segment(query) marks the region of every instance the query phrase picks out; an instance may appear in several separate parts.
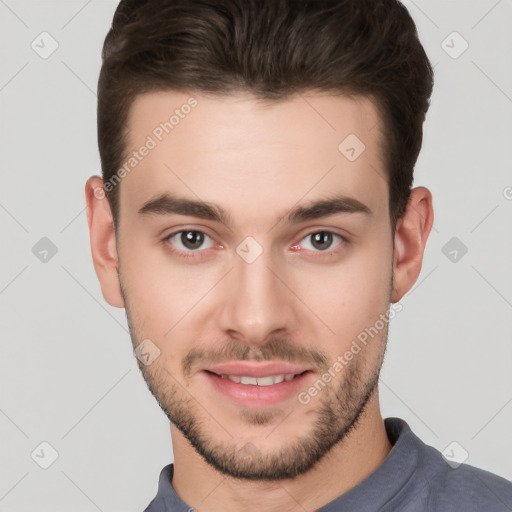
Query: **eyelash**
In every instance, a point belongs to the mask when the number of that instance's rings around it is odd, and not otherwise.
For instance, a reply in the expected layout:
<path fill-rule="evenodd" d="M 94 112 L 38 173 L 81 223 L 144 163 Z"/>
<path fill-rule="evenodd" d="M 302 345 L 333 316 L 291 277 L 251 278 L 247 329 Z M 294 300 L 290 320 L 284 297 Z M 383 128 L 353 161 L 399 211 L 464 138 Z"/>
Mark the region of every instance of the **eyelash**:
<path fill-rule="evenodd" d="M 200 233 L 213 240 L 213 238 L 203 231 L 192 229 L 182 229 L 172 233 L 163 238 L 162 243 L 163 241 L 172 253 L 184 258 L 202 258 L 196 254 L 206 251 L 208 249 L 189 250 L 185 251 L 176 249 L 170 241 L 174 237 L 187 232 Z M 311 251 L 320 255 L 312 257 L 324 257 L 327 255 L 331 255 L 339 246 L 348 244 L 349 242 L 346 237 L 334 232 L 327 230 L 317 230 L 309 233 L 304 236 L 296 243 L 291 247 L 296 247 L 305 239 L 319 233 L 325 233 L 330 234 L 340 239 L 339 243 L 332 249 L 328 249 L 324 251 Z"/>

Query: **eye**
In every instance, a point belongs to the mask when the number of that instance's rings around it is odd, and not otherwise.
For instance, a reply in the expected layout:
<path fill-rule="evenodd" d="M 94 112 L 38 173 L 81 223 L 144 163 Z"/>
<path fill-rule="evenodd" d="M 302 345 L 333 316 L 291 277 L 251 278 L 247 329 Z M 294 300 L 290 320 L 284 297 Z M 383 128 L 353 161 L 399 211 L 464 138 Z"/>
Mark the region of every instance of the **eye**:
<path fill-rule="evenodd" d="M 301 240 L 301 244 L 305 246 L 306 249 L 316 251 L 327 251 L 336 247 L 346 240 L 340 235 L 327 231 L 320 231 L 309 234 Z M 309 240 L 311 242 L 304 242 Z"/>
<path fill-rule="evenodd" d="M 215 242 L 207 235 L 203 232 L 194 230 L 182 230 L 169 235 L 165 240 L 182 252 L 196 252 L 200 249 L 207 249 L 213 246 Z M 207 245 L 204 247 L 205 241 Z"/>

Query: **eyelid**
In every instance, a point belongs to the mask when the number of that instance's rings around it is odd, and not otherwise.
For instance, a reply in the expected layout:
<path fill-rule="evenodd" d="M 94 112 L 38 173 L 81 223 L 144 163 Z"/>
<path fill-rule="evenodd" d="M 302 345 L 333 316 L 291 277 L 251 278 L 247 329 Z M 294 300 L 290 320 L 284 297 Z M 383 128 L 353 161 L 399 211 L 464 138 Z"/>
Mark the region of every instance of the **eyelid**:
<path fill-rule="evenodd" d="M 173 236 L 179 233 L 186 232 L 196 232 L 201 233 L 207 236 L 216 242 L 216 236 L 212 235 L 208 229 L 205 226 L 197 227 L 184 226 L 184 227 L 175 228 L 167 234 L 163 235 L 160 235 L 163 240 L 167 240 Z M 167 230 L 163 230 L 164 233 Z"/>
<path fill-rule="evenodd" d="M 318 228 L 320 229 L 309 230 L 305 235 L 301 236 L 297 243 L 294 243 L 292 247 L 296 247 L 300 245 L 304 240 L 313 235 L 319 233 L 328 233 L 335 236 L 341 238 L 340 242 L 332 248 L 324 250 L 320 250 L 306 249 L 306 250 L 320 255 L 324 254 L 326 255 L 338 250 L 341 245 L 348 244 L 349 242 L 348 238 L 344 235 L 330 229 Z"/>
<path fill-rule="evenodd" d="M 181 257 L 194 258 L 201 258 L 203 253 L 205 253 L 208 249 L 212 249 L 216 245 L 222 247 L 216 240 L 213 236 L 203 229 L 200 229 L 188 227 L 182 227 L 179 229 L 175 229 L 170 233 L 165 235 L 161 240 L 166 246 L 168 250 L 172 253 L 177 255 Z M 193 232 L 200 233 L 212 240 L 213 244 L 211 247 L 193 250 L 187 250 L 181 249 L 175 246 L 170 240 L 176 235 L 187 232 Z"/>

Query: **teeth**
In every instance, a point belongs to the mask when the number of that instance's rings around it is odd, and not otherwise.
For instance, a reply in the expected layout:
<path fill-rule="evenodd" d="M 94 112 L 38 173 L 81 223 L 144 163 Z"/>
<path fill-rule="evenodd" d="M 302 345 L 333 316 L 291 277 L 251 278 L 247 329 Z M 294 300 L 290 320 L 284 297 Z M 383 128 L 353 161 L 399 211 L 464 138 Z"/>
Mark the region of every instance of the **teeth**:
<path fill-rule="evenodd" d="M 259 378 L 247 376 L 225 375 L 221 375 L 221 378 L 230 380 L 234 382 L 239 383 L 246 385 L 269 386 L 275 384 L 281 383 L 284 381 L 289 381 L 294 378 L 295 374 L 279 374 L 281 375 L 268 376 Z"/>
<path fill-rule="evenodd" d="M 251 385 L 257 385 L 258 383 L 258 379 L 254 377 L 252 377 L 242 376 L 237 378 L 241 379 L 238 381 L 242 384 Z M 231 378 L 231 376 L 227 377 L 230 378 Z"/>
<path fill-rule="evenodd" d="M 274 378 L 273 376 L 270 376 L 266 377 L 258 378 L 256 379 L 258 387 L 259 386 L 268 386 L 274 384 Z"/>

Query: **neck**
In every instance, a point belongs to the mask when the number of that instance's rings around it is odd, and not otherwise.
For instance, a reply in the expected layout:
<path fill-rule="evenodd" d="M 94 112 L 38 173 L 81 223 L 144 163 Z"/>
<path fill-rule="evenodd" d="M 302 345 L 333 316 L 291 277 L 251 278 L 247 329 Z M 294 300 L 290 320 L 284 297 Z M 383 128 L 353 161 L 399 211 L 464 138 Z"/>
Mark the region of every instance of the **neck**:
<path fill-rule="evenodd" d="M 378 468 L 390 451 L 391 447 L 380 411 L 377 392 L 375 391 L 354 429 L 308 472 L 292 479 L 269 482 L 265 481 L 248 481 L 232 478 L 219 472 L 206 463 L 179 430 L 171 426 L 174 456 L 174 473 L 172 484 L 175 490 L 182 500 L 195 509 L 207 512 L 234 512 L 242 509 L 246 512 L 253 512 L 263 510 L 285 512 L 296 510 L 298 505 L 304 510 L 315 510 L 345 493 L 360 483 Z"/>

